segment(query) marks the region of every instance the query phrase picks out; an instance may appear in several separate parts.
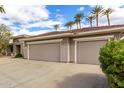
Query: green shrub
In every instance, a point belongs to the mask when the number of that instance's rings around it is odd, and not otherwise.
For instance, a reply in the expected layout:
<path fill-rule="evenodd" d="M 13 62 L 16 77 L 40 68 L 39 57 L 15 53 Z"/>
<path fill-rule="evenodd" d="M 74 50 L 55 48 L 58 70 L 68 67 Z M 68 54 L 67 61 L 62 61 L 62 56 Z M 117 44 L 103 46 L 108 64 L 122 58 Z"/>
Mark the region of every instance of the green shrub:
<path fill-rule="evenodd" d="M 121 41 L 111 41 L 109 42 L 104 46 L 100 49 L 100 55 L 99 59 L 101 64 L 101 67 L 103 71 L 106 75 L 108 79 L 109 85 L 110 87 L 115 88 L 120 88 L 124 87 L 124 40 L 119 40 Z"/>
<path fill-rule="evenodd" d="M 0 55 L 1 58 L 3 56 L 1 52 Z"/>
<path fill-rule="evenodd" d="M 16 54 L 15 58 L 23 58 L 22 54 L 18 53 L 19 54 Z"/>

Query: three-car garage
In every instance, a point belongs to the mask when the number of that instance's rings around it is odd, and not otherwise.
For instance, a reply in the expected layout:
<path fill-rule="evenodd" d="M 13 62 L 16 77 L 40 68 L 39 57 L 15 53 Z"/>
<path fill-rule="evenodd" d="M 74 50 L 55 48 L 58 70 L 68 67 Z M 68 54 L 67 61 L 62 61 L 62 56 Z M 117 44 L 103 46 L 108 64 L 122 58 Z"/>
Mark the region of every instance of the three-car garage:
<path fill-rule="evenodd" d="M 50 40 L 43 40 L 27 42 L 27 53 L 24 54 L 27 54 L 27 59 L 34 60 L 46 61 L 51 62 L 70 62 L 82 64 L 99 64 L 99 51 L 102 46 L 105 45 L 109 38 L 114 36 L 98 36 L 100 37 L 96 37 L 76 38 L 72 38 L 72 43 L 71 43 L 69 38 L 54 39 Z"/>

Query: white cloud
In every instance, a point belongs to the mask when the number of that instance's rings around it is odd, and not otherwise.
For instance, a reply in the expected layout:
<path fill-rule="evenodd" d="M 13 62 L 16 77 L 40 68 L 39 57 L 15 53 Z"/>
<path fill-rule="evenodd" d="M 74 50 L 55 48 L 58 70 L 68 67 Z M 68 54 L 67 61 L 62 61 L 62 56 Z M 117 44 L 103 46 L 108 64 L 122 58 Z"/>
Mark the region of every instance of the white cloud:
<path fill-rule="evenodd" d="M 48 11 L 46 6 L 35 6 L 37 5 L 33 6 L 13 6 L 7 5 L 6 4 L 5 9 L 7 13 L 5 14 L 1 14 L 0 17 L 0 23 L 3 23 L 10 27 L 14 33 L 14 35 L 23 34 L 27 34 L 31 35 L 40 34 L 45 32 L 49 32 L 49 30 L 44 30 L 34 31 L 32 32 L 28 30 L 29 28 L 36 27 L 47 28 L 51 30 L 52 32 L 53 30 L 53 25 L 58 24 L 61 26 L 60 29 L 61 30 L 66 30 L 66 27 L 63 26 L 64 21 L 65 23 L 66 17 L 64 15 L 60 14 L 56 14 L 55 19 L 50 19 L 50 12 Z M 103 7 L 105 7 L 105 8 L 109 7 L 114 9 L 116 11 L 114 12 L 110 15 L 111 23 L 111 24 L 115 25 L 120 24 L 124 24 L 124 7 L 120 8 L 120 6 L 116 5 L 118 6 L 110 6 L 112 5 L 108 6 L 107 5 Z M 105 16 L 101 16 L 99 19 L 100 26 L 101 25 L 107 25 L 107 20 Z M 22 25 L 20 26 L 19 27 L 14 25 L 15 22 L 18 22 Z M 80 10 L 84 11 L 84 7 L 80 7 Z M 88 25 L 81 24 L 84 26 L 82 27 L 87 27 Z M 2 18 L 8 18 L 7 20 Z M 75 29 L 76 27 L 77 26 L 72 27 Z"/>
<path fill-rule="evenodd" d="M 13 25 L 13 23 L 11 21 L 2 19 L 1 17 L 0 19 L 0 23 L 2 24 L 6 24 L 8 26 Z"/>
<path fill-rule="evenodd" d="M 49 28 L 53 28 L 53 25 L 58 24 L 62 25 L 61 24 L 63 23 L 59 21 L 61 20 L 57 20 L 49 19 L 50 13 L 47 9 L 46 6 L 36 6 L 38 5 L 30 6 L 17 6 L 5 5 L 4 8 L 5 8 L 6 14 L 1 14 L 0 17 L 0 23 L 2 23 L 10 27 L 10 28 L 14 34 L 14 35 L 25 34 L 35 34 L 33 35 L 38 34 L 40 34 L 44 32 L 46 32 L 49 30 L 36 31 L 36 32 L 34 31 L 32 32 L 27 29 L 30 28 L 34 27 Z M 18 27 L 13 23 L 17 22 L 21 25 Z"/>
<path fill-rule="evenodd" d="M 26 26 L 24 27 L 28 28 L 35 27 L 48 28 L 53 28 L 54 25 L 57 24 L 61 25 L 62 23 L 58 21 L 52 20 L 48 20 L 46 21 L 39 21 L 35 23 L 31 24 L 29 24 Z"/>
<path fill-rule="evenodd" d="M 22 29 L 20 27 L 14 26 L 9 26 L 12 31 L 16 31 Z"/>
<path fill-rule="evenodd" d="M 106 9 L 107 8 L 111 8 L 115 11 L 111 14 L 110 15 L 110 19 L 111 25 L 115 25 L 124 24 L 124 7 L 121 8 L 120 6 L 122 5 L 104 5 L 102 6 Z M 104 16 L 101 14 L 99 18 L 99 24 L 100 26 L 107 25 L 108 25 L 106 16 Z M 96 5 L 90 5 L 91 9 L 92 8 Z"/>
<path fill-rule="evenodd" d="M 6 14 L 4 14 L 4 17 L 8 18 L 14 21 L 16 21 L 22 23 L 27 23 L 31 21 L 41 20 L 44 19 L 48 19 L 49 13 L 49 12 L 46 8 L 45 6 L 13 6 L 8 5 L 4 6 L 4 7 L 6 11 Z"/>
<path fill-rule="evenodd" d="M 64 23 L 65 20 L 66 22 L 66 17 L 64 15 L 60 14 L 56 14 L 56 16 L 55 16 L 57 21 L 59 21 L 63 23 Z"/>
<path fill-rule="evenodd" d="M 81 11 L 85 10 L 84 9 L 84 7 L 82 6 L 76 10 Z"/>
<path fill-rule="evenodd" d="M 48 30 L 45 30 L 33 31 L 32 32 L 28 30 L 25 28 L 22 29 L 18 31 L 11 31 L 14 33 L 14 37 L 15 36 L 23 34 L 30 35 L 35 35 L 42 34 L 48 32 Z"/>
<path fill-rule="evenodd" d="M 124 24 L 124 8 L 122 8 L 114 6 L 110 6 L 110 8 L 114 9 L 114 11 L 111 15 L 110 13 L 110 20 L 112 25 Z M 107 20 L 106 16 L 104 16 L 100 17 L 100 21 L 99 19 L 100 25 L 107 25 Z M 109 8 L 107 7 L 105 6 L 105 8 Z"/>

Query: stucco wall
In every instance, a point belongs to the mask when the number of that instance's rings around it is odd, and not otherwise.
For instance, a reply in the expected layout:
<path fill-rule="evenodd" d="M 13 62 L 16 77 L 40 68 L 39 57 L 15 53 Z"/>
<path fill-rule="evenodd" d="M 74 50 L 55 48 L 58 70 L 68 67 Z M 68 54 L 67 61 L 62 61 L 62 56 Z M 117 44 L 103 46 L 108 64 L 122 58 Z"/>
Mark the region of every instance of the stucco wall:
<path fill-rule="evenodd" d="M 16 54 L 16 46 L 17 45 L 13 44 L 13 51 L 14 57 Z"/>
<path fill-rule="evenodd" d="M 70 62 L 74 62 L 75 50 L 74 52 L 75 44 L 73 39 L 70 39 Z"/>
<path fill-rule="evenodd" d="M 24 58 L 27 58 L 27 47 L 23 46 L 22 50 L 23 48 L 23 53 L 22 53 Z"/>
<path fill-rule="evenodd" d="M 60 41 L 60 50 L 56 50 L 59 51 L 60 55 L 60 62 L 73 62 L 74 64 L 75 60 L 75 41 L 72 39 L 78 39 L 76 38 L 62 38 L 62 41 Z M 27 51 L 28 49 L 27 44 L 24 48 L 23 46 L 23 54 L 24 58 L 25 58 L 29 57 L 27 55 Z M 93 37 L 89 37 L 87 38 L 91 38 Z M 51 46 L 47 46 L 45 47 L 49 47 Z M 46 48 L 45 51 L 47 51 Z M 79 37 L 82 38 L 84 37 Z M 48 41 L 47 39 L 46 41 Z M 37 49 L 39 49 L 38 47 Z M 86 51 L 88 51 L 87 49 Z"/>
<path fill-rule="evenodd" d="M 60 44 L 60 61 L 63 62 L 67 62 L 69 60 L 68 57 L 68 51 L 69 47 L 68 49 L 69 45 L 69 39 L 67 38 L 63 38 L 63 39 Z"/>

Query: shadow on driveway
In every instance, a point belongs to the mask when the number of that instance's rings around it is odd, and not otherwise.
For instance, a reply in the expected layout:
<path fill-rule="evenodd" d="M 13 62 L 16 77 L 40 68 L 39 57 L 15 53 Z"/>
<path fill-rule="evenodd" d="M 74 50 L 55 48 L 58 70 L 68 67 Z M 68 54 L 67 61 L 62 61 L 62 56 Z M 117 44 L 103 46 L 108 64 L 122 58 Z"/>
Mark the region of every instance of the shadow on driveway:
<path fill-rule="evenodd" d="M 57 86 L 57 87 L 62 88 L 107 88 L 108 86 L 107 80 L 105 76 L 100 74 L 86 73 L 81 74 L 83 73 L 79 74 L 78 74 L 71 76 L 66 77 L 63 81 L 58 83 Z"/>

